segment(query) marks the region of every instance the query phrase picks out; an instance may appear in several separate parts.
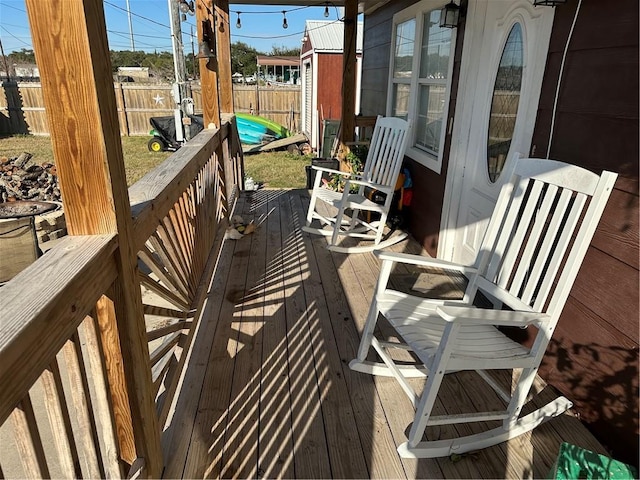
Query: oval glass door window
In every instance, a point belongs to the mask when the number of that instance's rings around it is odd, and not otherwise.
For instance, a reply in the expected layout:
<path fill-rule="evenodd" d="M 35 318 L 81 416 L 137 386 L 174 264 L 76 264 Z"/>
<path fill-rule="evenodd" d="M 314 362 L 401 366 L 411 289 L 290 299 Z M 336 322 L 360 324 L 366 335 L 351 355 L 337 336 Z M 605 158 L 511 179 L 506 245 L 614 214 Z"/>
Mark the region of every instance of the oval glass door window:
<path fill-rule="evenodd" d="M 522 32 L 520 24 L 516 23 L 512 28 L 507 39 L 498 68 L 493 93 L 490 114 L 488 133 L 487 156 L 487 162 L 489 178 L 493 184 L 497 181 L 502 171 L 508 155 L 515 127 L 521 90 L 524 58 Z"/>

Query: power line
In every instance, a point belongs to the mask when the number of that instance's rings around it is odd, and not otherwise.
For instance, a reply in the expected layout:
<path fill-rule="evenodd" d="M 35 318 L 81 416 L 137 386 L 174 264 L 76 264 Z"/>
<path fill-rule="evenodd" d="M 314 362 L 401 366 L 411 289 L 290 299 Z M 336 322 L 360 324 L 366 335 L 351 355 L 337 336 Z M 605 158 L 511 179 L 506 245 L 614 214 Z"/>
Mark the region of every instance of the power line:
<path fill-rule="evenodd" d="M 24 41 L 18 37 L 17 37 L 14 35 L 2 25 L 0 25 L 0 28 L 5 31 L 5 32 L 16 40 L 29 47 L 32 48 L 32 46 L 31 44 Z"/>
<path fill-rule="evenodd" d="M 1 6 L 12 9 L 25 13 L 27 12 L 23 9 L 21 9 L 12 5 L 11 5 L 4 3 L 0 3 Z"/>
<path fill-rule="evenodd" d="M 131 14 L 132 15 L 142 19 L 149 22 L 165 28 L 170 29 L 169 25 L 163 24 L 161 23 L 149 18 L 142 15 L 140 15 L 134 12 L 130 12 Z M 127 12 L 127 10 L 106 0 L 104 0 L 104 4 L 105 4 L 122 11 Z"/>
<path fill-rule="evenodd" d="M 129 39 L 130 37 L 128 33 L 117 32 L 109 30 L 106 30 L 110 33 L 117 36 Z M 157 45 L 158 44 L 152 44 L 138 41 L 137 39 L 136 41 L 137 44 L 153 48 L 162 48 Z M 115 45 L 115 43 L 111 43 L 110 45 Z M 163 37 L 152 37 L 155 38 L 161 38 Z M 166 40 L 166 38 L 163 38 L 163 40 Z"/>
<path fill-rule="evenodd" d="M 137 37 L 152 38 L 167 40 L 166 36 L 153 35 L 149 35 L 137 33 L 133 34 Z M 118 35 L 124 35 L 129 36 L 129 32 L 122 32 L 111 30 L 107 30 L 108 33 L 110 33 Z M 184 33 L 188 35 L 186 32 L 182 32 Z"/>

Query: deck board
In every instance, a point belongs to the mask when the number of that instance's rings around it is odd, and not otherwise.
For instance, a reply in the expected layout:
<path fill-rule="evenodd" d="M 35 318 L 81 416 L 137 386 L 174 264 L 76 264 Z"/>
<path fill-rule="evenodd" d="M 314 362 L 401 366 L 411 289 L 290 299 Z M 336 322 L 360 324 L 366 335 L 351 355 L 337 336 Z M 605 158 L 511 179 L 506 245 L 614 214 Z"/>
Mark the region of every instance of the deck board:
<path fill-rule="evenodd" d="M 224 243 L 203 309 L 177 403 L 165 435 L 165 478 L 524 478 L 547 476 L 563 440 L 604 454 L 604 450 L 575 417 L 563 415 L 512 441 L 461 457 L 430 460 L 400 459 L 395 448 L 404 441 L 413 418 L 413 407 L 395 380 L 352 372 L 347 363 L 355 357 L 381 262 L 370 253 L 349 255 L 328 252 L 326 238 L 301 232 L 309 199 L 307 191 L 261 190 L 242 194 L 235 211 L 247 220 L 254 218 L 260 227 L 253 234 Z M 441 413 L 483 408 L 495 402 L 496 395 L 471 371 L 447 376 L 437 410 Z M 430 279 L 428 285 L 434 293 L 454 294 L 458 284 L 445 277 Z M 439 426 L 439 435 L 447 436 L 454 429 L 472 433 L 483 426 Z M 421 249 L 415 242 L 403 241 L 390 250 L 417 253 Z M 410 269 L 402 268 L 397 281 L 406 282 Z M 412 384 L 419 393 L 424 381 L 413 378 Z M 548 387 L 542 396 L 556 395 Z M 510 384 L 510 374 L 500 378 Z M 389 333 L 380 321 L 382 334 Z"/>
<path fill-rule="evenodd" d="M 358 331 L 351 315 L 353 309 L 346 301 L 335 265 L 334 255 L 326 249 L 326 239 L 322 237 L 308 237 L 307 241 L 312 247 L 316 259 L 321 282 L 328 306 L 330 324 L 326 327 L 333 329 L 335 346 L 333 357 L 334 369 L 339 372 L 341 379 L 348 391 L 343 394 L 346 400 L 336 407 L 341 416 L 350 418 L 353 423 L 352 430 L 343 432 L 344 437 L 354 440 L 358 445 L 350 445 L 351 449 L 358 448 L 366 463 L 362 473 L 354 472 L 350 475 L 344 476 L 349 472 L 342 469 L 334 472 L 334 478 L 396 478 L 406 476 L 397 455 L 386 455 L 388 446 L 392 446 L 393 442 L 383 411 L 376 397 L 373 379 L 352 372 L 348 367 L 348 362 L 354 356 L 358 346 Z M 338 466 L 343 467 L 350 463 L 348 458 L 340 458 Z M 342 422 L 341 428 L 346 431 L 349 424 Z M 303 211 L 306 211 L 307 202 L 302 202 Z M 328 408 L 330 414 L 335 409 Z M 343 254 L 340 261 L 346 259 Z M 338 451 L 340 457 L 345 454 Z M 377 454 L 370 454 L 378 450 Z"/>
<path fill-rule="evenodd" d="M 289 363 L 287 354 L 284 279 L 285 273 L 283 269 L 286 259 L 283 248 L 281 232 L 281 208 L 272 208 L 278 201 L 279 192 L 269 192 L 267 200 L 270 207 L 266 221 L 267 234 L 264 303 L 264 319 L 262 353 L 263 372 L 261 378 L 260 403 L 260 419 L 258 473 L 266 478 L 294 478 L 294 453 L 289 374 Z"/>
<path fill-rule="evenodd" d="M 303 244 L 302 235 L 294 223 L 297 212 L 294 210 L 289 195 L 280 198 L 282 236 L 284 243 L 283 249 L 286 253 L 285 270 L 285 303 L 288 349 L 290 391 L 292 407 L 292 419 L 294 450 L 294 469 L 296 478 L 313 478 L 315 474 L 326 478 L 331 476 L 328 447 L 325 436 L 321 405 L 325 392 L 321 386 L 327 382 L 328 369 L 322 358 L 317 358 L 315 345 L 319 340 L 313 337 L 312 326 L 319 314 L 316 302 L 305 296 L 303 283 L 308 274 L 308 259 Z"/>

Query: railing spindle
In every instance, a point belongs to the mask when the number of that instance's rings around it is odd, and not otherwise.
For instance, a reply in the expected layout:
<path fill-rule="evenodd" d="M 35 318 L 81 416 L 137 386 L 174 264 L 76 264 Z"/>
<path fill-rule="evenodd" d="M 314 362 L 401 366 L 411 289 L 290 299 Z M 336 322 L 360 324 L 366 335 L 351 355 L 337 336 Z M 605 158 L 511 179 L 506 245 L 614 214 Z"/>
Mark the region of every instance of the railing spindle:
<path fill-rule="evenodd" d="M 31 399 L 29 394 L 28 394 L 13 411 L 11 415 L 13 423 L 16 445 L 20 454 L 20 458 L 27 478 L 49 478 L 50 476 L 40 435 Z"/>
<path fill-rule="evenodd" d="M 41 377 L 45 395 L 45 405 L 54 439 L 58 452 L 58 459 L 63 475 L 67 478 L 73 479 L 80 477 L 80 472 L 76 470 L 76 463 L 78 460 L 78 454 L 75 442 L 70 418 L 57 359 L 53 361 L 49 368 L 44 371 Z"/>
<path fill-rule="evenodd" d="M 94 312 L 92 316 L 87 316 L 80 327 L 80 333 L 85 347 L 83 351 L 89 363 L 90 376 L 95 394 L 94 403 L 94 413 L 97 423 L 100 427 L 98 435 L 102 460 L 106 478 L 120 478 L 122 474 L 120 467 L 118 455 L 117 432 L 116 419 L 110 414 L 114 409 L 113 402 L 110 402 L 106 380 L 108 376 L 104 360 L 105 356 L 98 333 Z"/>
<path fill-rule="evenodd" d="M 104 478 L 104 472 L 98 463 L 99 453 L 99 446 L 97 440 L 97 429 L 95 421 L 86 373 L 84 369 L 84 361 L 78 334 L 76 332 L 63 348 L 63 353 L 71 390 L 71 398 L 78 429 L 76 437 L 79 449 L 82 472 L 85 478 Z"/>
<path fill-rule="evenodd" d="M 133 463 L 137 457 L 136 453 L 135 440 L 131 410 L 129 404 L 129 398 L 124 370 L 122 365 L 120 344 L 115 317 L 115 308 L 110 297 L 104 294 L 98 301 L 96 305 L 96 321 L 100 339 L 98 343 L 101 348 L 101 356 L 104 360 L 110 397 L 112 412 L 116 430 L 116 436 L 118 441 L 120 458 L 129 464 Z"/>

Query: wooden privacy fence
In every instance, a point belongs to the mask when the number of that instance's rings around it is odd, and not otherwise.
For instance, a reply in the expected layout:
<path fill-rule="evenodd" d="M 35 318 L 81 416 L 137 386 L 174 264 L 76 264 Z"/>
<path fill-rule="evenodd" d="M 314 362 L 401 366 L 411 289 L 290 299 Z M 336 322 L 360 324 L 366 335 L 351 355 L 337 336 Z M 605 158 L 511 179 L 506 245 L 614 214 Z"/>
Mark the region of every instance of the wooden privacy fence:
<path fill-rule="evenodd" d="M 235 112 L 244 113 L 251 113 L 265 117 L 277 122 L 292 131 L 298 131 L 301 127 L 300 117 L 301 107 L 301 87 L 298 85 L 279 85 L 273 86 L 251 85 L 234 85 L 233 96 Z"/>
<path fill-rule="evenodd" d="M 205 130 L 129 189 L 134 229 L 131 245 L 121 245 L 117 234 L 69 236 L 4 286 L 0 300 L 3 322 L 0 332 L 0 444 L 0 478 L 81 478 L 120 478 L 138 473 L 150 464 L 162 464 L 162 458 L 140 458 L 140 429 L 153 432 L 159 444 L 174 401 L 186 356 L 198 325 L 199 288 L 214 263 L 229 212 L 242 182 L 242 152 L 233 119 L 226 119 L 220 130 Z M 138 252 L 140 284 L 144 311 L 152 381 L 148 395 L 155 399 L 156 415 L 141 419 L 132 414 L 131 402 L 145 385 L 133 385 L 124 372 L 131 358 L 118 327 L 124 319 L 118 319 L 114 303 L 119 301 L 117 257 L 119 250 Z"/>
<path fill-rule="evenodd" d="M 151 129 L 149 122 L 150 117 L 173 115 L 174 103 L 171 84 L 114 83 L 121 135 L 147 135 Z M 49 130 L 40 83 L 26 82 L 3 82 L 0 98 L 0 134 L 22 134 L 49 135 Z M 299 118 L 301 106 L 300 87 L 295 85 L 277 86 L 244 86 L 234 85 L 233 95 L 235 110 L 239 112 L 252 112 L 282 124 L 292 131 L 297 131 L 300 126 Z M 193 83 L 190 87 L 196 113 L 202 112 L 202 97 L 200 85 Z M 68 105 L 71 110 L 74 105 Z"/>

